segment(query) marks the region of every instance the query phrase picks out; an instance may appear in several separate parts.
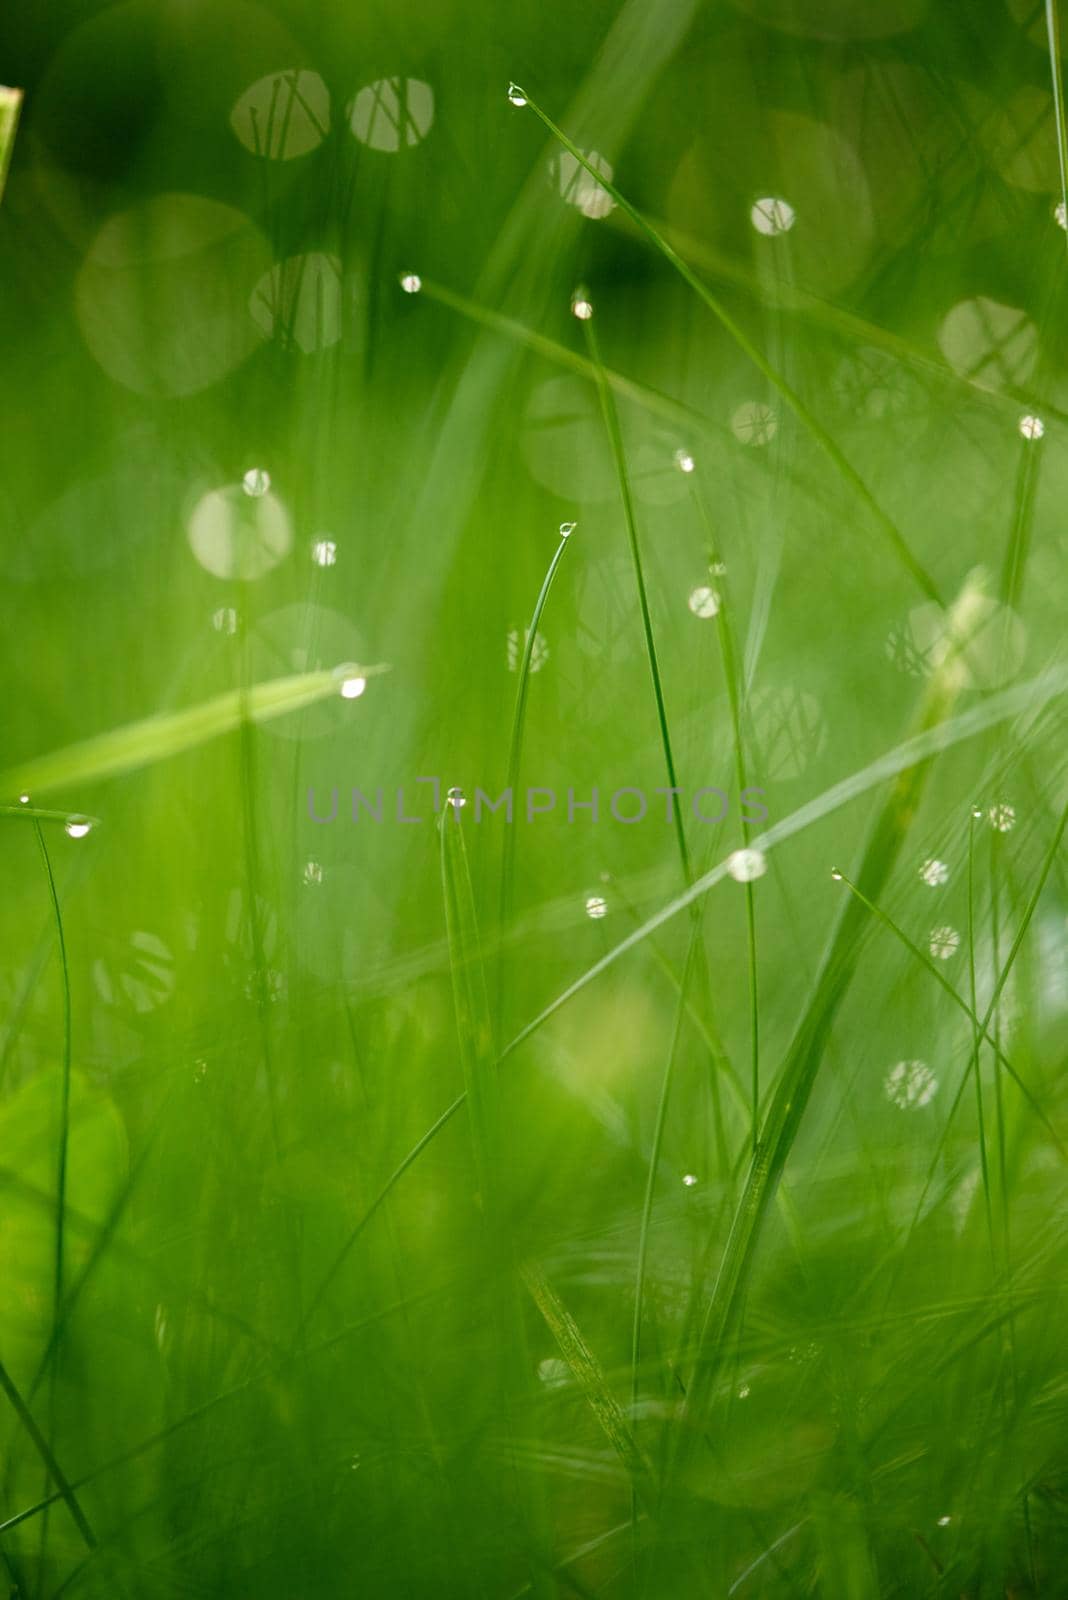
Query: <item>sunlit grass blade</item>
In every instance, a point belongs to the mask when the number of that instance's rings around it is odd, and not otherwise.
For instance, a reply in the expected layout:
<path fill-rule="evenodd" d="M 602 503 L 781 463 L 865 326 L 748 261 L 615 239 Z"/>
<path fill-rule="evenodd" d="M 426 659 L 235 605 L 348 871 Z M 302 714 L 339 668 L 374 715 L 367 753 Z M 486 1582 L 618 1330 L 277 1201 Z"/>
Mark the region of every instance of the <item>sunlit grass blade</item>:
<path fill-rule="evenodd" d="M 2 200 L 14 143 L 22 97 L 21 91 L 0 85 L 0 200 Z"/>
<path fill-rule="evenodd" d="M 160 713 L 23 763 L 0 774 L 0 792 L 38 794 L 62 787 L 94 782 L 162 761 L 240 728 L 243 722 L 262 723 L 338 694 L 342 679 L 369 678 L 389 670 L 382 664 L 369 666 L 352 665 L 290 676 L 252 685 L 248 690 L 234 689 L 184 711 Z"/>

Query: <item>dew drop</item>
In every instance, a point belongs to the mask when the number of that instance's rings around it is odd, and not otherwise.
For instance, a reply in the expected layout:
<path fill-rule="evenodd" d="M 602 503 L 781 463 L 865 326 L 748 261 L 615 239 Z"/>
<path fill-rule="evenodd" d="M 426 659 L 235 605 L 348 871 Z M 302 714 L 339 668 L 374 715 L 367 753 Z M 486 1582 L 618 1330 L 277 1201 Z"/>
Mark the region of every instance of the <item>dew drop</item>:
<path fill-rule="evenodd" d="M 18 797 L 19 803 L 23 805 L 29 804 L 30 798 L 29 794 L 25 793 L 21 793 Z"/>
<path fill-rule="evenodd" d="M 952 1518 L 949 1514 L 941 1516 L 937 1520 L 937 1525 L 940 1527 L 946 1527 L 951 1523 Z"/>
<path fill-rule="evenodd" d="M 794 225 L 796 219 L 793 207 L 784 199 L 772 197 L 764 197 L 757 200 L 753 205 L 750 212 L 751 223 L 758 232 L 766 236 L 777 236 L 789 231 Z"/>
<path fill-rule="evenodd" d="M 1005 803 L 999 803 L 992 806 L 987 815 L 991 825 L 998 833 L 1006 833 L 1012 830 L 1016 822 L 1016 814 L 1015 809 L 1012 805 Z"/>
<path fill-rule="evenodd" d="M 586 898 L 585 907 L 586 915 L 594 920 L 602 919 L 607 913 L 607 902 L 604 897 L 597 895 L 591 895 Z"/>
<path fill-rule="evenodd" d="M 454 786 L 447 791 L 446 800 L 447 804 L 456 810 L 460 809 L 466 805 L 467 801 L 462 789 Z"/>
<path fill-rule="evenodd" d="M 975 820 L 981 820 L 983 816 L 983 809 L 979 804 L 974 804 L 971 808 L 971 817 Z"/>
<path fill-rule="evenodd" d="M 420 292 L 422 285 L 421 277 L 417 274 L 413 272 L 407 272 L 400 275 L 399 282 L 402 289 L 405 293 L 414 294 Z"/>
<path fill-rule="evenodd" d="M 707 619 L 716 616 L 720 608 L 720 598 L 716 591 L 708 586 L 698 586 L 689 595 L 687 604 L 691 613 L 700 618 Z"/>
<path fill-rule="evenodd" d="M 750 1385 L 747 1383 L 742 1383 L 739 1387 L 737 1393 L 739 1399 L 743 1399 L 748 1398 L 751 1392 Z"/>
<path fill-rule="evenodd" d="M 246 495 L 252 498 L 261 498 L 270 490 L 271 480 L 269 473 L 263 468 L 252 468 L 245 473 L 242 480 L 242 487 Z"/>
<path fill-rule="evenodd" d="M 310 860 L 305 865 L 303 872 L 303 880 L 306 885 L 314 885 L 321 884 L 323 877 L 323 867 L 318 861 Z"/>
<path fill-rule="evenodd" d="M 1018 425 L 1019 432 L 1025 440 L 1033 441 L 1041 439 L 1046 431 L 1042 419 L 1035 415 L 1027 414 L 1020 418 Z"/>
<path fill-rule="evenodd" d="M 696 1174 L 688 1173 L 683 1176 L 682 1181 L 684 1186 L 691 1188 L 697 1185 L 698 1179 Z"/>
<path fill-rule="evenodd" d="M 942 887 L 949 879 L 949 869 L 947 864 L 940 860 L 932 858 L 924 861 L 919 870 L 919 874 L 923 882 L 930 887 Z"/>
<path fill-rule="evenodd" d="M 679 471 L 685 474 L 689 474 L 693 472 L 695 468 L 695 462 L 693 457 L 686 449 L 680 449 L 675 452 L 674 459 L 675 465 Z"/>
<path fill-rule="evenodd" d="M 315 541 L 312 546 L 311 554 L 314 564 L 320 567 L 331 567 L 336 564 L 337 556 L 337 547 L 334 540 L 323 538 Z"/>
<path fill-rule="evenodd" d="M 237 611 L 231 607 L 220 607 L 212 614 L 212 627 L 217 632 L 229 635 L 237 634 Z"/>
<path fill-rule="evenodd" d="M 64 824 L 66 833 L 72 838 L 77 839 L 82 838 L 89 834 L 92 827 L 92 822 L 89 818 L 78 815 L 70 815 Z"/>
<path fill-rule="evenodd" d="M 1068 231 L 1068 209 L 1062 200 L 1055 206 L 1053 214 L 1057 225 L 1062 229 Z"/>
<path fill-rule="evenodd" d="M 727 859 L 727 871 L 734 880 L 741 883 L 747 883 L 759 879 L 766 873 L 767 867 L 766 857 L 762 851 L 750 848 L 745 848 L 733 852 Z"/>
<path fill-rule="evenodd" d="M 335 674 L 340 680 L 340 693 L 342 697 L 348 700 L 359 698 L 364 692 L 366 688 L 366 678 L 358 673 L 356 668 L 343 667 L 338 669 Z"/>
<path fill-rule="evenodd" d="M 522 89 L 515 82 L 510 82 L 508 87 L 507 96 L 508 100 L 514 107 L 521 108 L 525 107 L 528 103 L 527 97 Z"/>
<path fill-rule="evenodd" d="M 561 538 L 568 538 L 575 530 L 577 526 L 577 522 L 572 521 L 560 523 L 559 532 Z"/>
<path fill-rule="evenodd" d="M 831 878 L 835 881 L 842 881 L 843 875 L 840 869 L 836 868 L 831 868 Z"/>
<path fill-rule="evenodd" d="M 571 309 L 574 316 L 580 320 L 590 320 L 593 315 L 593 306 L 587 295 L 587 291 L 579 289 L 573 294 L 571 302 Z"/>

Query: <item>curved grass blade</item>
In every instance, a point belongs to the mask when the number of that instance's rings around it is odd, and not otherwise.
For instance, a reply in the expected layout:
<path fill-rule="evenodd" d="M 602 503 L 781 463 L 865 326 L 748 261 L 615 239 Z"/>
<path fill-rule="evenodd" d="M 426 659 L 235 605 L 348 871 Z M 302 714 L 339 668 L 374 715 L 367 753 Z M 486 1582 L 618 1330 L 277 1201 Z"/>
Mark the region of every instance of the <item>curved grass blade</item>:
<path fill-rule="evenodd" d="M 538 595 L 526 636 L 518 677 L 517 691 L 508 751 L 506 786 L 508 792 L 514 797 L 518 783 L 526 706 L 533 652 L 541 617 L 558 568 L 571 535 L 561 533 L 559 544 L 549 564 Z M 509 825 L 505 830 L 501 878 L 499 914 L 499 933 L 502 974 L 503 970 L 504 936 L 511 915 L 515 846 L 515 828 Z M 499 997 L 503 992 L 503 982 L 498 982 Z"/>
<path fill-rule="evenodd" d="M 690 286 L 745 355 L 749 358 L 815 440 L 885 534 L 898 559 L 927 597 L 942 605 L 941 597 L 932 577 L 914 555 L 899 530 L 829 434 L 816 419 L 800 395 L 772 365 L 723 306 L 653 225 L 630 203 L 606 176 L 595 169 L 587 155 L 560 129 L 525 91 L 521 91 L 530 107 L 549 132 L 610 196 L 653 246 Z"/>
<path fill-rule="evenodd" d="M 160 713 L 20 764 L 0 775 L 0 792 L 36 794 L 63 786 L 97 781 L 150 765 L 238 729 L 246 721 L 262 723 L 338 693 L 341 678 L 377 676 L 389 670 L 386 665 L 356 666 L 347 664 L 342 668 L 327 669 L 265 681 L 244 689 L 231 690 L 187 710 Z"/>

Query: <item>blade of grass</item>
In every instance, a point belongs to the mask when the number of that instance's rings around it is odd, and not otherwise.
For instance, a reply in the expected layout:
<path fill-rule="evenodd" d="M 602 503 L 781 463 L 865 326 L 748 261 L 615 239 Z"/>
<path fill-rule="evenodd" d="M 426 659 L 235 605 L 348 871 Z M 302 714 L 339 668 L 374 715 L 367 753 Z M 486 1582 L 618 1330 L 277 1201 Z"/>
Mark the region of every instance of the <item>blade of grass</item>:
<path fill-rule="evenodd" d="M 25 762 L 0 774 L 0 792 L 35 794 L 65 786 L 101 780 L 161 761 L 238 729 L 246 718 L 254 723 L 262 723 L 338 693 L 341 678 L 377 676 L 389 670 L 386 665 L 346 666 L 285 677 L 254 684 L 247 691 L 237 688 L 183 711 L 158 714 Z"/>
<path fill-rule="evenodd" d="M 666 775 L 671 792 L 672 816 L 682 875 L 688 887 L 692 881 L 692 872 L 679 801 L 676 769 L 672 748 L 662 681 L 653 631 L 634 507 L 618 415 L 613 395 L 606 379 L 593 319 L 587 318 L 582 323 L 591 362 L 595 370 L 597 391 L 615 468 L 640 609 L 646 653 L 651 679 Z"/>
<path fill-rule="evenodd" d="M 2 200 L 14 143 L 23 93 L 17 89 L 0 86 L 0 200 Z"/>
<path fill-rule="evenodd" d="M 518 785 L 526 707 L 533 652 L 541 617 L 571 533 L 561 533 L 559 543 L 551 559 L 538 594 L 526 636 L 520 665 L 507 760 L 506 790 L 514 798 Z M 513 887 L 515 847 L 515 827 L 507 825 L 504 836 L 499 905 L 498 1018 L 503 1008 L 505 937 L 511 914 Z"/>
<path fill-rule="evenodd" d="M 942 605 L 941 597 L 933 579 L 914 555 L 889 515 L 880 506 L 863 480 L 832 438 L 813 415 L 800 395 L 769 362 L 724 307 L 666 240 L 606 176 L 595 169 L 588 158 L 530 97 L 523 92 L 530 108 L 553 136 L 613 199 L 652 245 L 695 292 L 729 335 L 772 386 L 825 453 L 840 475 L 866 507 L 887 538 L 898 559 L 927 597 Z"/>
<path fill-rule="evenodd" d="M 629 1476 L 636 1493 L 645 1498 L 649 1493 L 649 1467 L 638 1446 L 628 1420 L 611 1390 L 602 1367 L 589 1346 L 578 1325 L 538 1266 L 528 1261 L 521 1269 L 522 1278 L 556 1343 L 561 1355 L 581 1388 L 590 1408 Z"/>

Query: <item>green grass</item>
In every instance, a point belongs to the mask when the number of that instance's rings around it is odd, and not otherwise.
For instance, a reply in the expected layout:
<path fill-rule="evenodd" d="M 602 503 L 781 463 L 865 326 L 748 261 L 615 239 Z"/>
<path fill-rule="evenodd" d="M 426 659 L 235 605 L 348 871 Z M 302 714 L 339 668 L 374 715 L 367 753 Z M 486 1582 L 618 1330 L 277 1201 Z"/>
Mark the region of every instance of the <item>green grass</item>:
<path fill-rule="evenodd" d="M 1063 30 L 1056 0 L 962 12 L 917 0 L 631 0 L 606 7 L 485 9 L 421 0 L 410 11 L 195 2 L 180 8 L 97 4 L 0 16 L 0 147 L 0 511 L 4 748 L 0 763 L 0 1574 L 21 1597 L 618 1597 L 622 1600 L 1001 1600 L 1068 1596 L 1068 1406 L 1065 1376 L 1068 944 L 1065 586 L 1068 422 Z M 616 820 L 608 797 L 626 787 L 649 797 L 642 822 Z M 779 198 L 793 226 L 760 232 L 750 208 Z M 697 820 L 691 796 L 719 788 L 728 798 L 719 822 Z M 759 852 L 763 872 L 738 882 L 738 850 Z M 477 803 L 513 789 L 513 822 Z M 528 821 L 527 786 L 559 797 Z M 758 787 L 766 821 L 739 804 Z"/>

